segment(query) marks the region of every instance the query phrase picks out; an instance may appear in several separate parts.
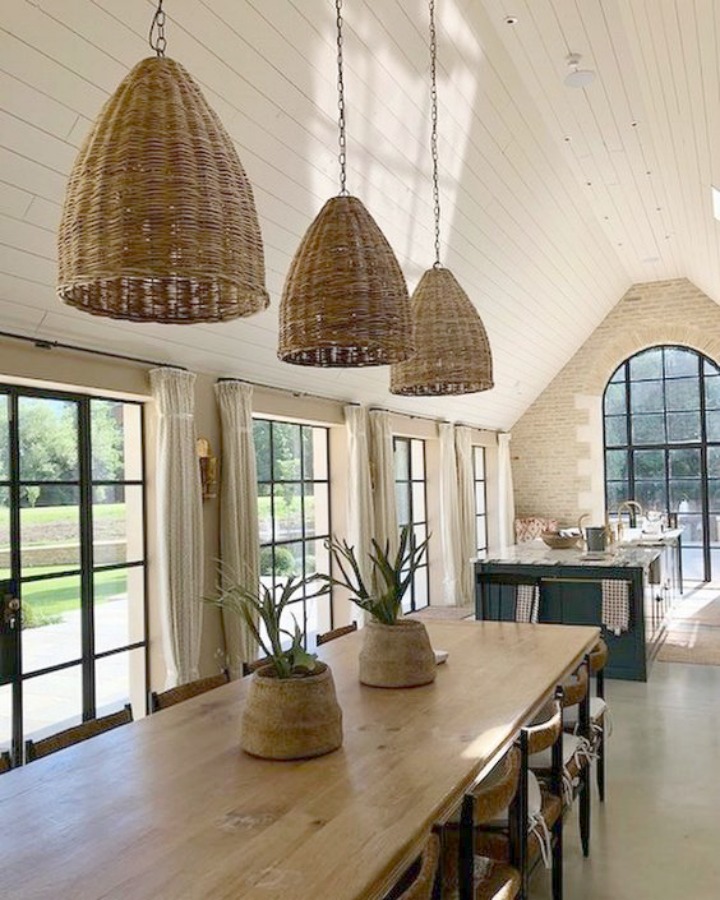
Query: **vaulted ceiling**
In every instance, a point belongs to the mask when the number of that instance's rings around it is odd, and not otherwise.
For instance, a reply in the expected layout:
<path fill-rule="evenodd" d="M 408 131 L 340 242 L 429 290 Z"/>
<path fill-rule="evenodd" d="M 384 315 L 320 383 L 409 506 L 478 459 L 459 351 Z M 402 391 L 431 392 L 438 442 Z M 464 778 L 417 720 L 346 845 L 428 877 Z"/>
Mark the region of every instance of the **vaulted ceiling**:
<path fill-rule="evenodd" d="M 0 9 L 0 330 L 110 350 L 265 384 L 496 428 L 509 428 L 633 283 L 686 276 L 716 301 L 720 301 L 720 257 L 710 187 L 720 183 L 720 12 L 713 0 L 437 0 L 443 257 L 482 314 L 494 352 L 496 389 L 458 398 L 406 399 L 388 394 L 388 369 L 326 370 L 291 367 L 276 359 L 277 311 L 285 273 L 302 235 L 324 201 L 338 191 L 334 6 L 331 0 L 166 0 L 168 53 L 190 71 L 223 121 L 253 184 L 265 245 L 271 308 L 255 317 L 219 325 L 171 326 L 141 325 L 97 319 L 64 306 L 55 296 L 55 238 L 67 177 L 80 144 L 102 105 L 131 67 L 148 52 L 147 35 L 154 5 L 146 0 L 4 0 Z M 429 140 L 429 72 L 426 0 L 345 0 L 345 69 L 348 130 L 349 190 L 364 201 L 395 249 L 411 290 L 433 259 Z M 570 51 L 582 54 L 581 66 L 598 73 L 592 85 L 574 90 L 563 83 Z"/>

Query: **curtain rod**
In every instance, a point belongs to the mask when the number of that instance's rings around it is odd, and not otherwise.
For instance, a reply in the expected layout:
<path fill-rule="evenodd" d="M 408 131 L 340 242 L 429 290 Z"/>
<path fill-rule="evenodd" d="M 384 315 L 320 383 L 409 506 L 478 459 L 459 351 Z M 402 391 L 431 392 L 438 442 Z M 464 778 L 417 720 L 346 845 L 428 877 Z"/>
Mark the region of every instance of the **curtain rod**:
<path fill-rule="evenodd" d="M 0 337 L 32 343 L 36 348 L 45 350 L 62 349 L 132 362 L 155 367 L 168 368 L 174 368 L 187 371 L 187 367 L 135 357 L 127 355 L 98 350 L 77 345 L 43 339 L 4 331 L 0 331 Z"/>

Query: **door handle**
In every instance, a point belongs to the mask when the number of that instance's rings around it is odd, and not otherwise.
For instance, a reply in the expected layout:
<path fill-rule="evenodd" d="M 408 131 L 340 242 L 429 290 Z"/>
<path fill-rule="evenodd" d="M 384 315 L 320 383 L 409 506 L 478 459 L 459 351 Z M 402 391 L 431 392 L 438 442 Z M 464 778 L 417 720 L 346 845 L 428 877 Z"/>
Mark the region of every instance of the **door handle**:
<path fill-rule="evenodd" d="M 17 614 L 20 608 L 20 603 L 19 599 L 10 595 L 6 595 L 4 604 L 3 617 L 4 622 L 10 629 L 14 629 L 16 624 Z"/>

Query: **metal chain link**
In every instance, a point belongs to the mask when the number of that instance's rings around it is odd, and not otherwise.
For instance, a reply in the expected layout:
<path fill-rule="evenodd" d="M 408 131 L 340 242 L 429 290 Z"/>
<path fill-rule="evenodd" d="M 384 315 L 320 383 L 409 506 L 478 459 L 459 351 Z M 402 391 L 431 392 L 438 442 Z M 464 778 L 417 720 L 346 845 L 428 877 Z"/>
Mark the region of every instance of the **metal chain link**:
<path fill-rule="evenodd" d="M 431 148 L 433 171 L 433 193 L 435 230 L 434 234 L 435 252 L 435 262 L 433 268 L 441 268 L 440 255 L 440 203 L 439 180 L 438 145 L 438 112 L 437 89 L 437 44 L 435 24 L 435 0 L 430 0 L 429 4 L 430 22 L 431 81 L 431 120 L 432 124 L 431 139 Z"/>
<path fill-rule="evenodd" d="M 157 57 L 161 58 L 165 56 L 166 44 L 167 44 L 164 32 L 166 17 L 163 7 L 163 0 L 158 0 L 158 5 L 151 24 L 148 39 L 151 49 L 155 50 Z M 154 34 L 157 29 L 157 37 L 155 38 Z"/>
<path fill-rule="evenodd" d="M 339 135 L 338 139 L 339 151 L 338 159 L 340 168 L 340 196 L 348 196 L 346 185 L 346 127 L 345 108 L 343 67 L 342 0 L 335 0 L 337 37 L 337 61 L 338 77 L 337 81 L 338 97 L 338 117 Z"/>

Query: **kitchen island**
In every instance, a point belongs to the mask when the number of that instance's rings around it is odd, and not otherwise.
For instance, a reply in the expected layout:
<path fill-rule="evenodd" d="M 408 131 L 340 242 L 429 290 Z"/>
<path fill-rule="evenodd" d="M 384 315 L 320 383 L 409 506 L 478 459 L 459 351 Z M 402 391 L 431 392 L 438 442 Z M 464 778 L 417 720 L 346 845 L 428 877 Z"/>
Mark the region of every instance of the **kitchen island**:
<path fill-rule="evenodd" d="M 525 585 L 534 593 L 538 622 L 599 626 L 610 650 L 609 661 L 605 671 L 608 677 L 646 681 L 650 664 L 664 638 L 666 617 L 680 588 L 675 560 L 679 553 L 679 532 L 671 532 L 614 546 L 603 553 L 588 553 L 580 549 L 552 550 L 539 541 L 513 546 L 508 551 L 487 559 L 475 561 L 476 596 L 476 619 L 514 621 L 517 617 L 518 586 Z M 616 582 L 621 595 L 627 597 L 627 628 L 615 628 L 602 621 L 608 610 L 602 599 L 614 586 Z"/>

